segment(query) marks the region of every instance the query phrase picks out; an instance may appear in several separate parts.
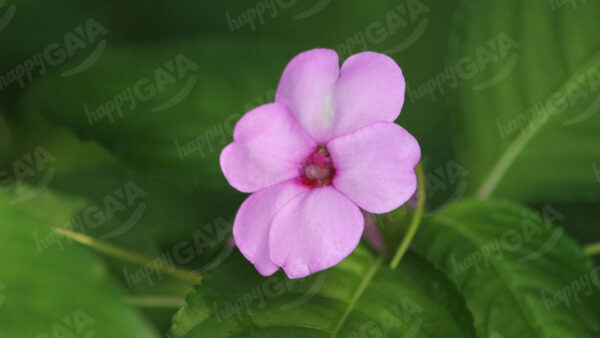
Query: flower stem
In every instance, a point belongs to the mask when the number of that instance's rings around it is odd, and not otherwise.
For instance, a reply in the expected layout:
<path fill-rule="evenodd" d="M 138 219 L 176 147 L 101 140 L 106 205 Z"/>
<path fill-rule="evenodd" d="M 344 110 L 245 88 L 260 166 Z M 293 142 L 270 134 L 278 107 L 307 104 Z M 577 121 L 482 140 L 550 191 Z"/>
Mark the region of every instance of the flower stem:
<path fill-rule="evenodd" d="M 137 253 L 123 249 L 111 244 L 74 231 L 58 227 L 50 226 L 51 229 L 56 233 L 74 241 L 89 247 L 109 256 L 142 266 L 150 266 L 159 271 L 177 278 L 193 285 L 201 282 L 203 275 L 194 272 L 189 270 L 166 264 L 158 259 L 153 259 Z"/>
<path fill-rule="evenodd" d="M 588 244 L 584 246 L 583 251 L 586 256 L 592 256 L 600 254 L 600 242 L 598 242 L 594 243 Z"/>
<path fill-rule="evenodd" d="M 365 275 L 362 280 L 355 292 L 342 317 L 338 322 L 331 336 L 333 338 L 337 337 L 338 333 L 345 323 L 355 307 L 358 301 L 380 268 L 384 260 L 385 257 L 382 253 L 379 257 L 369 269 Z"/>
<path fill-rule="evenodd" d="M 418 183 L 417 198 L 418 198 L 417 205 L 407 232 L 404 237 L 393 258 L 390 264 L 390 268 L 394 269 L 397 267 L 408 248 L 418 229 L 423 215 L 426 196 L 425 182 L 424 171 L 420 162 L 415 168 Z"/>

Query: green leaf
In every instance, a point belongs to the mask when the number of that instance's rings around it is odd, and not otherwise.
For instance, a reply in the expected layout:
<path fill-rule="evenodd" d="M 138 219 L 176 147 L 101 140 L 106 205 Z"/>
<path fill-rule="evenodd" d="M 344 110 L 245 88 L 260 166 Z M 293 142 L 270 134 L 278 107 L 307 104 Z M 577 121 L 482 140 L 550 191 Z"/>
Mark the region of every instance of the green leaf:
<path fill-rule="evenodd" d="M 158 337 L 157 333 L 136 310 L 127 305 L 123 291 L 110 276 L 106 268 L 96 256 L 87 250 L 51 231 L 48 225 L 62 226 L 82 202 L 45 192 L 36 199 L 35 207 L 13 206 L 9 201 L 10 194 L 0 197 L 0 267 L 0 335 L 6 337 L 29 336 L 56 336 L 139 337 Z"/>
<path fill-rule="evenodd" d="M 528 202 L 567 201 L 575 199 L 597 200 L 600 196 L 600 190 L 591 164 L 600 157 L 600 147 L 595 146 L 600 130 L 600 21 L 596 19 L 600 9 L 600 2 L 576 2 L 577 10 L 571 4 L 558 1 L 464 1 L 461 23 L 454 41 L 453 61 L 449 69 L 457 72 L 459 79 L 457 98 L 461 114 L 459 134 L 461 138 L 460 161 L 471 173 L 469 188 L 477 189 L 477 196 L 484 198 L 491 195 Z"/>
<path fill-rule="evenodd" d="M 0 162 L 0 192 L 13 191 L 17 181 L 23 181 L 42 190 L 47 188 L 88 199 L 88 203 L 77 212 L 75 230 L 134 250 L 157 255 L 161 253 L 159 246 L 169 250 L 183 240 L 193 241 L 195 233 L 202 229 L 211 238 L 215 238 L 214 222 L 228 220 L 240 203 L 241 197 L 225 193 L 212 193 L 209 200 L 202 192 L 190 192 L 191 188 L 179 180 L 176 172 L 158 169 L 140 173 L 124 165 L 116 157 L 95 141 L 83 141 L 67 128 L 54 125 L 38 114 L 31 113 L 19 119 L 10 160 Z M 134 187 L 137 192 L 131 201 L 123 197 L 123 191 L 128 187 Z M 196 250 L 195 258 L 208 259 L 213 255 L 203 255 L 212 248 L 207 247 Z M 36 194 L 24 192 L 22 198 L 35 200 Z M 43 152 L 48 159 L 37 161 L 38 152 Z M 202 266 L 202 261 L 189 262 L 195 268 Z M 156 250 L 148 250 L 149 246 Z"/>
<path fill-rule="evenodd" d="M 600 332 L 600 310 L 597 305 L 600 301 L 598 271 L 589 259 L 583 256 L 581 248 L 563 233 L 562 229 L 556 226 L 568 221 L 561 213 L 549 205 L 544 206 L 538 214 L 513 203 L 494 201 L 466 201 L 453 206 L 424 223 L 415 241 L 416 250 L 438 267 L 458 286 L 475 318 L 475 325 L 480 336 L 489 337 L 499 334 L 506 337 L 597 337 Z"/>
<path fill-rule="evenodd" d="M 9 178 L 4 185 L 5 190 L 10 190 L 19 181 L 24 181 L 35 187 L 47 175 L 47 171 L 51 171 L 52 175 L 45 185 L 64 193 L 78 195 L 91 199 L 104 197 L 110 190 L 133 178 L 133 172 L 125 167 L 111 154 L 96 142 L 82 141 L 65 127 L 57 127 L 38 114 L 28 113 L 14 120 L 12 129 L 14 136 L 13 146 L 10 150 L 10 159 L 0 164 L 0 168 L 8 173 L 3 178 Z M 29 159 L 39 153 L 46 156 L 39 161 Z"/>
<path fill-rule="evenodd" d="M 389 270 L 381 257 L 377 258 L 363 247 L 359 247 L 351 256 L 333 268 L 299 280 L 289 280 L 280 272 L 270 277 L 260 276 L 248 262 L 237 251 L 217 269 L 211 271 L 187 298 L 187 303 L 174 317 L 170 335 L 176 337 L 226 337 L 244 335 L 256 337 L 317 337 L 373 335 L 399 337 L 403 335 L 425 337 L 453 336 L 458 337 L 473 337 L 474 333 L 471 316 L 464 306 L 464 299 L 443 276 L 423 260 L 414 255 L 408 255 L 396 271 Z"/>

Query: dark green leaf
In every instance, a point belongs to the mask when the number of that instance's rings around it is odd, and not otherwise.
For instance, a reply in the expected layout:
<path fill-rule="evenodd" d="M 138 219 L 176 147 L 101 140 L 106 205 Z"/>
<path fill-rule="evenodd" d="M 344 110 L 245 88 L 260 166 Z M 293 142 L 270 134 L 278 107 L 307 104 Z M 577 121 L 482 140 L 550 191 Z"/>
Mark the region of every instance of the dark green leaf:
<path fill-rule="evenodd" d="M 577 10 L 569 3 L 558 1 L 464 1 L 461 24 L 455 42 L 454 61 L 448 69 L 457 72 L 460 82 L 457 97 L 461 112 L 460 147 L 460 163 L 470 171 L 470 188 L 477 189 L 478 196 L 485 197 L 491 195 L 529 202 L 566 201 L 576 199 L 599 199 L 600 191 L 593 169 L 593 162 L 600 158 L 600 149 L 597 142 L 600 131 L 600 22 L 597 17 L 600 12 L 600 2 L 574 2 Z"/>
<path fill-rule="evenodd" d="M 351 256 L 335 267 L 300 280 L 289 280 L 281 272 L 267 278 L 259 275 L 250 264 L 237 252 L 218 268 L 206 276 L 204 281 L 187 297 L 187 303 L 174 318 L 170 335 L 176 337 L 226 337 L 244 335 L 267 337 L 328 337 L 335 335 L 342 337 L 371 336 L 399 337 L 403 335 L 425 337 L 451 336 L 456 337 L 473 337 L 474 333 L 471 314 L 465 309 L 462 297 L 446 280 L 442 275 L 421 259 L 410 254 L 395 271 L 389 270 L 381 258 L 377 258 L 363 247 L 359 247 Z"/>
<path fill-rule="evenodd" d="M 572 240 L 566 236 L 558 225 L 567 225 L 569 220 L 559 211 L 549 205 L 543 207 L 537 214 L 516 204 L 505 202 L 490 202 L 466 201 L 453 206 L 424 223 L 415 241 L 417 250 L 442 270 L 454 282 L 465 297 L 469 308 L 472 312 L 479 335 L 485 337 L 503 336 L 508 337 L 597 337 L 600 333 L 600 311 L 597 305 L 600 301 L 600 281 L 597 269 L 588 258 L 584 257 L 581 248 Z"/>
<path fill-rule="evenodd" d="M 136 310 L 127 305 L 123 291 L 109 274 L 106 268 L 96 256 L 87 250 L 49 230 L 48 224 L 62 226 L 82 203 L 78 200 L 66 199 L 47 192 L 37 198 L 35 208 L 16 207 L 10 204 L 11 193 L 0 198 L 0 267 L 0 335 L 4 337 L 36 336 L 40 335 L 56 337 L 60 336 L 135 337 L 154 337 L 158 335 Z"/>

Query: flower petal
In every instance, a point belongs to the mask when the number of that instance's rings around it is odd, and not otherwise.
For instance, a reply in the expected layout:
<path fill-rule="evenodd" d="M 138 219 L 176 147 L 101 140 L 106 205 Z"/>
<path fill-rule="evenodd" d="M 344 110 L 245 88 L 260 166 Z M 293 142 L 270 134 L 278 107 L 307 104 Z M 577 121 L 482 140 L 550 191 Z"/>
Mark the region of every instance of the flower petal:
<path fill-rule="evenodd" d="M 221 153 L 220 162 L 223 173 L 230 184 L 235 188 L 243 192 L 254 192 L 274 184 L 299 176 L 302 171 L 302 166 L 307 157 L 316 149 L 316 143 L 309 137 L 295 120 L 288 108 L 277 102 L 260 106 L 245 114 L 234 128 L 234 142 L 228 145 Z"/>
<path fill-rule="evenodd" d="M 350 56 L 342 66 L 339 79 L 336 83 L 335 92 L 335 102 L 334 106 L 336 111 L 335 128 L 333 132 L 333 137 L 339 137 L 353 132 L 374 122 L 383 121 L 393 122 L 399 115 L 404 102 L 405 88 L 405 80 L 400 68 L 393 59 L 383 54 L 372 52 L 364 52 Z"/>
<path fill-rule="evenodd" d="M 364 220 L 359 208 L 346 197 L 330 186 L 315 188 L 307 194 L 297 197 L 287 204 L 275 217 L 272 223 L 269 238 L 270 256 L 273 263 L 282 267 L 289 278 L 302 278 L 312 273 L 326 269 L 338 263 L 351 253 L 358 244 L 362 233 Z"/>
<path fill-rule="evenodd" d="M 334 186 L 363 209 L 372 213 L 385 213 L 395 209 L 407 201 L 415 192 L 417 185 L 416 175 L 414 169 L 420 158 L 421 152 L 418 144 L 414 137 L 401 127 L 392 122 L 377 122 L 348 135 L 333 140 L 327 146 L 336 171 L 333 181 Z"/>
<path fill-rule="evenodd" d="M 269 232 L 273 218 L 278 211 L 287 203 L 294 198 L 309 191 L 309 189 L 293 181 L 286 181 L 259 191 L 249 196 L 242 204 L 237 214 L 234 222 L 233 231 L 234 238 L 237 246 L 241 252 L 248 260 L 254 264 L 259 273 L 265 276 L 271 275 L 279 269 L 279 266 L 273 263 L 270 258 L 268 244 Z"/>
<path fill-rule="evenodd" d="M 335 116 L 333 105 L 333 90 L 339 74 L 339 58 L 335 51 L 328 49 L 314 49 L 299 54 L 290 61 L 283 72 L 276 92 L 275 101 L 282 103 L 289 107 L 302 127 L 318 142 L 324 143 L 330 139 Z"/>

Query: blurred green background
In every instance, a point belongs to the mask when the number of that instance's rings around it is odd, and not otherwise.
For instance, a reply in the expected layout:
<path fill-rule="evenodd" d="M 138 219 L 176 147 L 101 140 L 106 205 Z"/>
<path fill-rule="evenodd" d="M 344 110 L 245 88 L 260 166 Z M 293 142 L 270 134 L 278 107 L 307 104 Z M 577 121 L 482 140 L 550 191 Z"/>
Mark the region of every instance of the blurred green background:
<path fill-rule="evenodd" d="M 24 0 L 0 2 L 0 219 L 0 294 L 5 304 L 0 307 L 0 336 L 55 336 L 62 331 L 82 337 L 91 325 L 99 337 L 163 335 L 191 285 L 87 249 L 52 234 L 47 226 L 66 227 L 148 257 L 161 257 L 189 270 L 206 271 L 220 262 L 230 251 L 231 222 L 244 196 L 227 185 L 218 165 L 219 151 L 231 141 L 234 123 L 250 108 L 272 101 L 280 74 L 289 60 L 303 50 L 320 47 L 336 49 L 342 59 L 365 50 L 387 53 L 402 67 L 407 83 L 406 101 L 398 122 L 420 141 L 428 189 L 427 209 L 433 214 L 454 201 L 479 194 L 511 199 L 537 210 L 549 204 L 563 216 L 559 225 L 583 245 L 600 239 L 598 200 L 600 196 L 600 55 L 600 3 L 591 0 L 487 1 L 402 0 L 362 1 L 321 0 L 125 1 Z M 506 172 L 490 190 L 486 184 L 498 165 L 508 164 Z"/>

